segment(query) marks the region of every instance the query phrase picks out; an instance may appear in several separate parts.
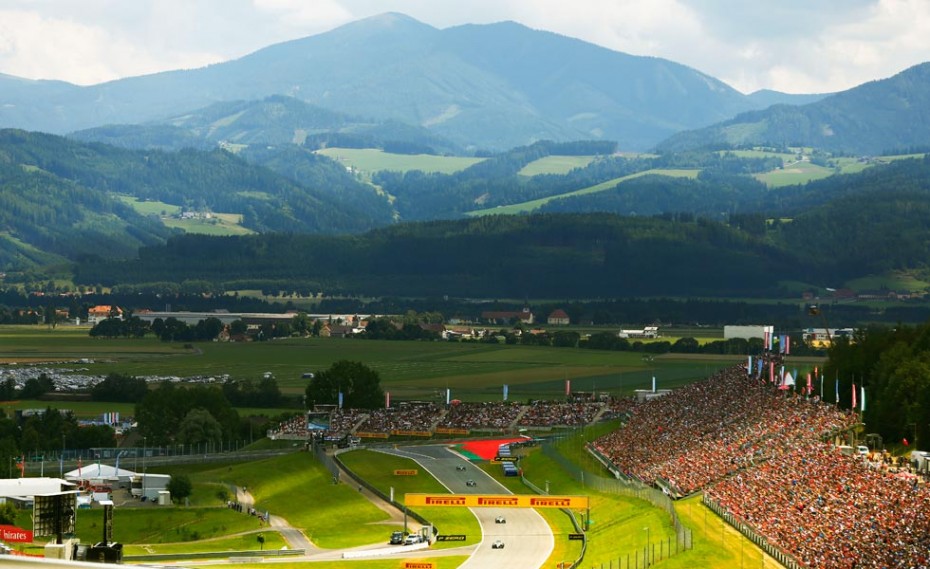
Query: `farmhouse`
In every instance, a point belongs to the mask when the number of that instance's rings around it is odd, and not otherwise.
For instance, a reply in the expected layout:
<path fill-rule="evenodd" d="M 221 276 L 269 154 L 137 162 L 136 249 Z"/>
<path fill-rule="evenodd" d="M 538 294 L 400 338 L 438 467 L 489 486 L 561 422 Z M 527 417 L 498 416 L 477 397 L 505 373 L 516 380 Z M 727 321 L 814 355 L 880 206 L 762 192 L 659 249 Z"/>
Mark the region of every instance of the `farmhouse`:
<path fill-rule="evenodd" d="M 111 317 L 116 318 L 121 320 L 123 316 L 123 311 L 118 306 L 104 305 L 98 305 L 88 309 L 88 322 L 93 325 L 95 325 L 104 320 Z"/>
<path fill-rule="evenodd" d="M 564 310 L 560 309 L 556 309 L 548 316 L 547 320 L 547 324 L 552 326 L 569 325 L 570 323 L 570 317 Z"/>
<path fill-rule="evenodd" d="M 850 338 L 854 337 L 855 331 L 853 328 L 835 328 L 831 329 L 823 328 L 807 328 L 802 331 L 802 337 L 803 341 L 812 347 L 819 348 L 825 348 L 830 347 L 832 339 L 841 337 Z"/>

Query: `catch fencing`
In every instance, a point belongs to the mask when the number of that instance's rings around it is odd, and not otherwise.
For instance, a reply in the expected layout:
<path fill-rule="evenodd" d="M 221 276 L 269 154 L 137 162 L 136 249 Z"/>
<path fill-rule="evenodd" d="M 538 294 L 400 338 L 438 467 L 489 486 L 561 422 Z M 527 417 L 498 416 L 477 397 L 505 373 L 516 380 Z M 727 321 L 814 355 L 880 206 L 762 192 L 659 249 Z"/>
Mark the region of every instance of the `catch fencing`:
<path fill-rule="evenodd" d="M 692 531 L 683 525 L 675 509 L 673 500 L 664 492 L 632 480 L 610 478 L 586 471 L 561 454 L 554 444 L 542 444 L 542 451 L 546 456 L 558 464 L 576 481 L 584 487 L 603 493 L 618 495 L 644 500 L 666 511 L 670 517 L 676 534 L 658 542 L 651 541 L 644 547 L 618 556 L 615 563 L 602 564 L 603 568 L 629 569 L 649 567 L 653 564 L 693 548 Z"/>

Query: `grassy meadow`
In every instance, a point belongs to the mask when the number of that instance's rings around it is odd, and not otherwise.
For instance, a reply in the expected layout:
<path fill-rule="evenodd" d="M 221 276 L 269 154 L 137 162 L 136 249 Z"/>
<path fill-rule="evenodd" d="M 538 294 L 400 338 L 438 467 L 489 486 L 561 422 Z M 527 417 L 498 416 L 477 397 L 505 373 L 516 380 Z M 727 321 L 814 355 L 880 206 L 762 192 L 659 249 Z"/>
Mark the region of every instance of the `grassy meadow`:
<path fill-rule="evenodd" d="M 166 227 L 180 229 L 188 233 L 193 233 L 209 235 L 241 235 L 255 233 L 241 226 L 241 215 L 228 213 L 214 213 L 210 219 L 181 219 L 170 217 L 179 214 L 183 209 L 179 206 L 153 200 L 140 200 L 132 196 L 118 195 L 119 199 L 140 214 L 159 217 Z"/>
<path fill-rule="evenodd" d="M 390 488 L 394 487 L 395 501 L 403 503 L 404 493 L 449 493 L 447 489 L 413 460 L 402 457 L 366 450 L 356 450 L 341 454 L 340 458 L 349 469 L 370 483 L 386 495 L 390 495 Z M 424 507 L 417 512 L 426 518 L 443 534 L 465 534 L 468 539 L 464 542 L 436 542 L 434 549 L 452 548 L 476 544 L 481 541 L 481 533 L 477 519 L 468 509 L 460 508 Z M 393 476 L 394 469 L 415 469 L 419 471 L 416 476 Z"/>
<path fill-rule="evenodd" d="M 503 214 L 509 215 L 527 213 L 534 211 L 550 201 L 561 198 L 600 192 L 612 189 L 618 184 L 624 181 L 648 175 L 658 175 L 662 176 L 695 178 L 700 171 L 696 169 L 653 169 L 606 181 L 595 185 L 565 193 L 520 203 L 472 211 L 466 214 L 470 216 L 494 215 Z"/>
<path fill-rule="evenodd" d="M 500 399 L 503 384 L 508 384 L 512 400 L 558 397 L 564 390 L 564 379 L 571 379 L 573 389 L 607 391 L 618 394 L 649 387 L 654 374 L 662 387 L 671 387 L 699 379 L 739 359 L 734 357 L 656 357 L 650 360 L 635 352 L 614 352 L 564 348 L 474 343 L 374 341 L 331 338 L 298 338 L 252 343 L 201 342 L 190 348 L 153 339 L 96 339 L 88 337 L 86 328 L 62 327 L 51 330 L 45 327 L 0 327 L 0 362 L 71 362 L 88 357 L 87 363 L 66 363 L 59 366 L 101 376 L 113 372 L 142 376 L 217 377 L 228 373 L 232 378 L 258 380 L 264 372 L 272 372 L 283 391 L 296 394 L 303 392 L 307 381 L 300 376 L 305 372 L 322 370 L 341 359 L 360 361 L 380 372 L 383 388 L 399 399 L 440 397 L 448 387 L 458 399 L 479 401 Z M 101 411 L 97 405 L 70 402 L 60 405 L 84 412 L 127 411 L 107 403 Z"/>
<path fill-rule="evenodd" d="M 563 175 L 577 168 L 584 168 L 594 160 L 595 156 L 569 156 L 551 155 L 539 159 L 532 162 L 523 167 L 518 173 L 519 175 L 529 177 L 546 174 Z"/>
<path fill-rule="evenodd" d="M 821 166 L 805 161 L 796 161 L 792 160 L 786 162 L 783 168 L 754 175 L 756 179 L 771 187 L 778 187 L 799 184 L 804 184 L 808 182 L 829 177 L 835 174 L 834 169 Z"/>
<path fill-rule="evenodd" d="M 404 172 L 414 170 L 452 174 L 484 160 L 483 158 L 428 155 L 411 155 L 387 153 L 377 149 L 353 149 L 332 147 L 320 150 L 317 153 L 328 157 L 369 175 L 375 172 L 386 170 Z"/>

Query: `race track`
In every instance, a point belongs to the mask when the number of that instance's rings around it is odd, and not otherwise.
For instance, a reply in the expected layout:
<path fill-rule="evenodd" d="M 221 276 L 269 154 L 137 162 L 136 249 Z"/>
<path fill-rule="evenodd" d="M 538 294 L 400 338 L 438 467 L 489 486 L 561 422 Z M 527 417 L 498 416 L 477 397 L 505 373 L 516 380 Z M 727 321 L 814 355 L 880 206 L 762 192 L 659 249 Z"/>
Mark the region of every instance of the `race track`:
<path fill-rule="evenodd" d="M 468 561 L 461 565 L 459 569 L 487 569 L 493 567 L 504 567 L 516 569 L 537 569 L 543 566 L 554 546 L 554 539 L 549 526 L 535 510 L 515 508 L 471 508 L 479 522 L 484 538 Z M 392 449 L 375 449 L 380 451 L 413 459 L 438 480 L 452 493 L 487 494 L 509 494 L 510 492 L 482 470 L 444 446 L 431 445 Z M 504 549 L 492 549 L 492 543 L 498 539 L 504 542 Z M 506 523 L 495 523 L 496 516 L 505 516 Z M 465 482 L 470 479 L 476 481 L 476 486 L 468 487 Z M 456 466 L 466 466 L 466 471 L 456 470 Z"/>

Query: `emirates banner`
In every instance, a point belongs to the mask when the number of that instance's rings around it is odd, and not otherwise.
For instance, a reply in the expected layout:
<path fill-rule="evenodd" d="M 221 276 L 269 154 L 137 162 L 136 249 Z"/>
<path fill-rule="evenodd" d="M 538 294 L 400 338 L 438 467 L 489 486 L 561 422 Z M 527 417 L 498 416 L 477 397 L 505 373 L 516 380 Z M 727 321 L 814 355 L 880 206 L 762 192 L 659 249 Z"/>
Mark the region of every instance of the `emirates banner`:
<path fill-rule="evenodd" d="M 13 542 L 24 542 L 26 543 L 33 542 L 33 531 L 10 525 L 0 525 L 0 541 Z"/>

